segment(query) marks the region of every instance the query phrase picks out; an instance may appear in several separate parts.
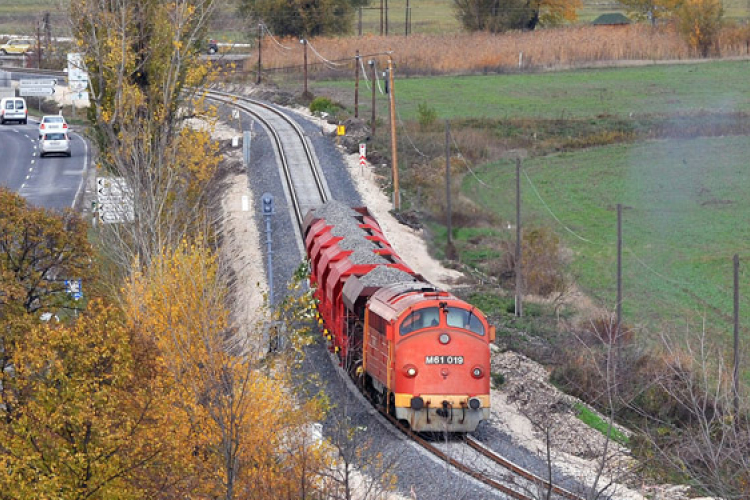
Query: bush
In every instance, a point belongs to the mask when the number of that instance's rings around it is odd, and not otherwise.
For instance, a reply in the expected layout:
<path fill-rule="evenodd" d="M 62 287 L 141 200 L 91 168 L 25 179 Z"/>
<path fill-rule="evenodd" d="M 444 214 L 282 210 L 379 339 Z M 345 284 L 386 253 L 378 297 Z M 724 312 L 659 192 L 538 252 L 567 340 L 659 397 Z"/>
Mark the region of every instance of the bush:
<path fill-rule="evenodd" d="M 435 123 L 437 119 L 437 111 L 433 108 L 429 106 L 426 102 L 423 102 L 418 104 L 417 110 L 418 114 L 418 120 L 420 127 L 423 131 L 427 129 Z"/>
<path fill-rule="evenodd" d="M 324 97 L 316 97 L 310 104 L 309 110 L 313 113 L 327 113 L 332 115 L 336 113 L 339 109 L 337 105 L 332 102 L 330 98 Z"/>
<path fill-rule="evenodd" d="M 493 389 L 497 389 L 504 385 L 506 380 L 504 375 L 503 373 L 495 372 L 491 372 L 491 376 L 492 386 Z"/>

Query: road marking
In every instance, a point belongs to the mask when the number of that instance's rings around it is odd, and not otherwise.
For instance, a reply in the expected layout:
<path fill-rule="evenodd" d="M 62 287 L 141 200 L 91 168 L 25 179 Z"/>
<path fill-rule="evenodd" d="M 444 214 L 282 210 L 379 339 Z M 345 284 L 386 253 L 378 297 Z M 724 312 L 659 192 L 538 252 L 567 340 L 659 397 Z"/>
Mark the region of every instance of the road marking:
<path fill-rule="evenodd" d="M 30 175 L 27 175 L 25 179 L 25 180 L 29 180 L 30 179 Z"/>

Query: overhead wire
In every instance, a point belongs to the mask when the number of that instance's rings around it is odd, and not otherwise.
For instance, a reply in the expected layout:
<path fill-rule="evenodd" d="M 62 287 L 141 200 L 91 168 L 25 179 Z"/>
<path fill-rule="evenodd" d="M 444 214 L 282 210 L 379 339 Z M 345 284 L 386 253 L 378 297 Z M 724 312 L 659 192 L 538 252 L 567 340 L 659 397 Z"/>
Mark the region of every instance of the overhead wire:
<path fill-rule="evenodd" d="M 400 125 L 403 132 L 411 146 L 420 156 L 427 158 L 428 156 L 420 150 L 417 147 L 414 142 L 409 135 L 407 130 L 405 124 L 401 118 L 400 113 L 396 105 L 396 114 Z"/>
<path fill-rule="evenodd" d="M 288 47 L 280 43 L 274 36 L 268 28 L 265 23 L 261 23 L 262 28 L 263 30 L 271 39 L 277 46 L 285 50 L 292 50 L 292 47 Z"/>
<path fill-rule="evenodd" d="M 309 41 L 310 40 L 305 40 L 306 43 L 317 57 L 327 64 L 333 66 L 345 66 L 345 63 L 338 63 L 325 58 L 315 49 Z M 336 68 L 331 68 L 334 69 Z"/>

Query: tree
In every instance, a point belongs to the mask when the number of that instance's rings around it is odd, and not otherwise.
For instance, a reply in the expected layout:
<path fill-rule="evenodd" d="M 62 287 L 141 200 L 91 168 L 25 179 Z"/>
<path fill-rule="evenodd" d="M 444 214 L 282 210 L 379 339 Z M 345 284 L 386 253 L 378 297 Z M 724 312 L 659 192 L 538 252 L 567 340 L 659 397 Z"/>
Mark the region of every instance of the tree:
<path fill-rule="evenodd" d="M 236 339 L 225 304 L 227 279 L 220 271 L 220 262 L 203 240 L 199 239 L 194 243 L 184 242 L 175 250 L 164 250 L 143 273 L 135 273 L 126 287 L 124 295 L 127 315 L 134 329 L 152 336 L 164 370 L 168 372 L 180 400 L 174 410 L 185 416 L 190 425 L 185 431 L 195 455 L 194 470 L 200 483 L 198 490 L 205 494 L 228 500 L 235 498 L 305 498 L 301 493 L 316 486 L 304 472 L 314 471 L 328 463 L 322 444 L 309 440 L 308 423 L 321 415 L 322 408 L 316 398 L 305 401 L 295 398 L 289 378 L 300 350 L 290 349 L 290 357 L 278 363 L 266 356 L 262 325 L 265 315 L 260 310 L 254 338 Z M 284 449 L 294 449 L 298 452 L 286 456 Z"/>
<path fill-rule="evenodd" d="M 581 0 L 453 0 L 456 15 L 464 28 L 470 31 L 488 31 L 494 33 L 517 29 L 532 30 L 539 25 L 555 25 L 576 19 L 576 11 L 581 5 Z"/>
<path fill-rule="evenodd" d="M 316 0 L 311 2 L 304 0 L 240 0 L 239 9 L 245 17 L 265 24 L 275 36 L 291 36 L 305 38 L 316 36 L 346 34 L 352 30 L 354 15 L 354 5 L 351 0 Z"/>
<path fill-rule="evenodd" d="M 650 20 L 653 24 L 659 19 L 668 18 L 672 16 L 677 10 L 684 0 L 619 0 L 619 3 L 624 6 L 635 20 Z"/>
<path fill-rule="evenodd" d="M 199 91 L 211 77 L 210 62 L 200 60 L 200 52 L 209 19 L 215 8 L 216 0 L 182 0 L 175 2 L 163 2 L 159 0 L 72 0 L 71 7 L 74 35 L 89 74 L 91 106 L 88 113 L 96 127 L 95 137 L 100 149 L 99 168 L 108 174 L 123 178 L 132 194 L 134 220 L 124 223 L 103 225 L 104 246 L 126 276 L 134 263 L 145 265 L 166 246 L 174 246 L 186 235 L 204 226 L 206 193 L 216 172 L 219 159 L 217 145 L 211 142 L 210 134 L 214 113 L 206 104 Z M 187 119 L 199 115 L 209 126 L 202 129 L 192 126 Z"/>
<path fill-rule="evenodd" d="M 91 248 L 87 240 L 87 225 L 72 211 L 57 213 L 46 209 L 29 206 L 24 198 L 4 187 L 0 187 L 0 319 L 19 313 L 30 313 L 41 310 L 55 312 L 62 308 L 72 308 L 72 301 L 66 291 L 65 279 L 88 279 L 91 275 Z"/>
<path fill-rule="evenodd" d="M 10 500 L 33 498 L 101 499 L 157 498 L 158 491 L 150 490 L 140 478 L 147 475 L 178 478 L 187 476 L 180 466 L 186 462 L 179 458 L 181 450 L 162 437 L 173 434 L 175 419 L 169 410 L 169 394 L 165 391 L 145 343 L 126 328 L 120 311 L 95 299 L 73 324 L 55 323 L 38 324 L 26 330 L 17 342 L 11 370 L 2 371 L 0 421 L 0 498 Z"/>
<path fill-rule="evenodd" d="M 724 11 L 721 0 L 685 0 L 677 11 L 679 30 L 687 40 L 691 47 L 704 57 L 709 55 L 711 48 L 714 44 L 721 28 Z"/>

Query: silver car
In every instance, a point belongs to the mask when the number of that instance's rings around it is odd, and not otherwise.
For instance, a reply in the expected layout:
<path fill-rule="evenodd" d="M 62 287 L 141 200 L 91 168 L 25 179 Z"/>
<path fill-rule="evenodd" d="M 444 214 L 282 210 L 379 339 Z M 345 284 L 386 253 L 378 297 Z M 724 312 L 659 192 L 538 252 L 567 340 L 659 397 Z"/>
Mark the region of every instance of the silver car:
<path fill-rule="evenodd" d="M 71 155 L 71 151 L 70 140 L 67 134 L 63 132 L 49 132 L 44 134 L 40 140 L 40 157 L 55 153 L 64 155 L 70 157 Z"/>

